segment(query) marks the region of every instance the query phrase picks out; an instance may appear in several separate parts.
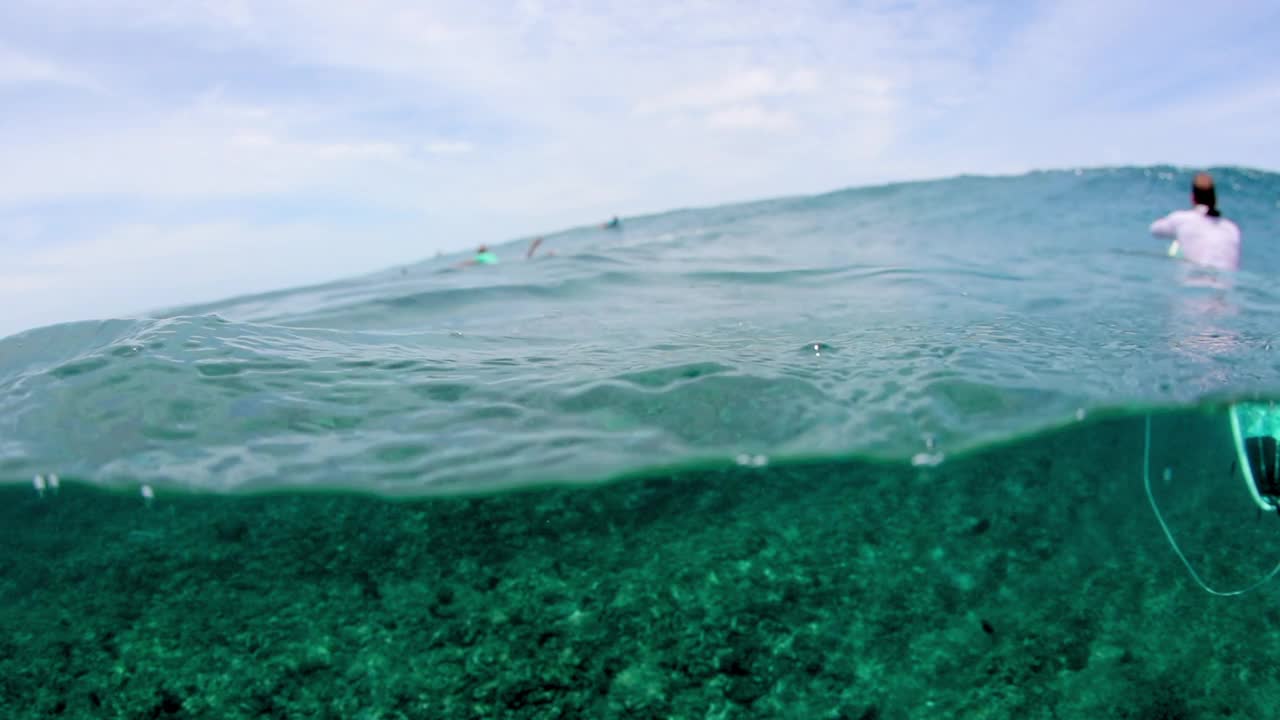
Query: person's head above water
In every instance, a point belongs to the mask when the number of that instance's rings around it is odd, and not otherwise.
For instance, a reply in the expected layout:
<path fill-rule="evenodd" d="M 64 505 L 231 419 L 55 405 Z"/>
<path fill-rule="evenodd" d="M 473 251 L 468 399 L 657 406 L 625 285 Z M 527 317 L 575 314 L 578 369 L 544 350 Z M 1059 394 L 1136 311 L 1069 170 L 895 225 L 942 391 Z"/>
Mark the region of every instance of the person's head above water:
<path fill-rule="evenodd" d="M 474 256 L 458 263 L 454 266 L 459 268 L 471 266 L 495 264 L 499 261 L 497 255 L 490 251 L 486 245 L 483 244 L 478 246 Z"/>
<path fill-rule="evenodd" d="M 1208 207 L 1208 215 L 1219 218 L 1220 214 L 1217 208 L 1216 191 L 1212 177 L 1208 173 L 1200 172 L 1195 175 L 1192 181 L 1192 201 L 1194 205 L 1202 205 Z"/>
<path fill-rule="evenodd" d="M 497 263 L 498 259 L 496 255 L 488 249 L 487 245 L 482 244 L 478 248 L 475 255 L 469 264 L 477 264 L 484 265 Z"/>

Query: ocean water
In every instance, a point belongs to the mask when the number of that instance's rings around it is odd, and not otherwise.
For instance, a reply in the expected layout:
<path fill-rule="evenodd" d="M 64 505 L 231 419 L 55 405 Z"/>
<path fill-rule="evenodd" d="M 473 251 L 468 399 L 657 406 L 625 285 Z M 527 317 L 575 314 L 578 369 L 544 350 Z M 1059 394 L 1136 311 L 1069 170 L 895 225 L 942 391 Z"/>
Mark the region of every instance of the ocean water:
<path fill-rule="evenodd" d="M 150 318 L 108 318 L 38 329 L 0 340 L 0 475 L 12 480 L 55 471 L 94 484 L 223 492 L 325 487 L 408 496 L 564 482 L 587 483 L 684 467 L 842 458 L 933 462 L 1096 416 L 1280 395 L 1280 354 L 1273 345 L 1280 322 L 1280 251 L 1273 240 L 1280 175 L 1230 168 L 1217 172 L 1223 208 L 1244 229 L 1243 271 L 1224 278 L 1171 260 L 1145 229 L 1153 218 L 1185 204 L 1190 174 L 1171 168 L 1117 168 L 901 184 L 627 219 L 619 231 L 589 227 L 546 236 L 548 256 L 524 261 L 526 238 L 498 248 L 500 264 L 458 270 L 453 256 L 348 280 L 162 312 Z"/>
<path fill-rule="evenodd" d="M 1214 274 L 1171 259 L 1145 229 L 1152 219 L 1185 203 L 1190 173 L 1172 167 L 1052 171 L 1014 177 L 963 177 L 624 219 L 620 230 L 587 227 L 545 236 L 550 256 L 524 261 L 528 237 L 496 248 L 500 264 L 459 269 L 451 256 L 344 281 L 156 313 L 40 328 L 0 340 L 0 718 L 357 718 L 610 718 L 886 720 L 917 718 L 1178 720 L 1271 717 L 1280 687 L 1280 581 L 1231 598 L 1206 594 L 1178 557 L 1218 590 L 1246 588 L 1280 563 L 1280 521 L 1254 504 L 1237 465 L 1227 407 L 1280 400 L 1276 222 L 1280 175 L 1244 169 L 1216 169 L 1223 209 L 1244 231 L 1243 270 Z"/>

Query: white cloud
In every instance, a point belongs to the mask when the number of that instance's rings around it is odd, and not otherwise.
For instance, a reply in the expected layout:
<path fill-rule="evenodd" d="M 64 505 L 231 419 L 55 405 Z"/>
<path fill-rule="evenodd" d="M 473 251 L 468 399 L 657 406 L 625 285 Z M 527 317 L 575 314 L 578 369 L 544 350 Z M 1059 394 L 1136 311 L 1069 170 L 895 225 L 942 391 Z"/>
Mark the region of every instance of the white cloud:
<path fill-rule="evenodd" d="M 769 110 L 757 105 L 745 105 L 726 108 L 710 113 L 707 117 L 708 125 L 715 128 L 742 130 L 768 130 L 775 131 L 789 129 L 796 126 L 796 118 L 790 113 L 785 111 Z"/>
<path fill-rule="evenodd" d="M 53 60 L 22 52 L 0 45 L 0 87 L 7 86 L 49 85 L 64 86 L 85 90 L 100 90 L 100 85 L 84 72 Z"/>
<path fill-rule="evenodd" d="M 0 140 L 0 151 L 15 172 L 0 174 L 0 202 L 32 202 L 103 193 L 141 197 L 197 198 L 366 187 L 371 173 L 391 178 L 412 170 L 403 147 L 394 142 L 336 137 L 308 142 L 288 137 L 298 117 L 314 114 L 280 109 L 256 112 L 239 108 L 225 109 L 206 100 L 178 111 L 156 112 L 108 132 L 89 130 L 46 144 Z"/>
<path fill-rule="evenodd" d="M 817 73 L 810 69 L 802 69 L 783 74 L 767 68 L 752 68 L 739 71 L 711 82 L 706 82 L 681 89 L 654 100 L 641 102 L 637 106 L 638 112 L 645 114 L 665 111 L 694 109 L 698 110 L 720 108 L 727 106 L 739 106 L 764 99 L 812 93 L 819 88 Z"/>
<path fill-rule="evenodd" d="M 128 0 L 113 0 L 93 9 L 94 27 L 110 24 L 113 12 L 129 26 L 206 39 L 203 45 L 266 54 L 278 67 L 322 67 L 366 74 L 380 93 L 358 92 L 336 104 L 237 103 L 232 90 L 201 91 L 181 110 L 159 105 L 147 113 L 117 117 L 115 128 L 98 122 L 43 147 L 0 148 L 30 170 L 23 182 L 0 183 L 0 195 L 15 199 L 103 191 L 165 196 L 281 192 L 310 188 L 345 189 L 395 203 L 398 196 L 420 208 L 424 197 L 440 198 L 440 205 L 493 207 L 492 203 L 446 201 L 433 189 L 464 197 L 463 188 L 487 188 L 511 209 L 530 207 L 541 186 L 562 185 L 561 205 L 610 176 L 611 212 L 731 199 L 734 195 L 819 190 L 856 180 L 846 169 L 891 147 L 898 118 L 894 95 L 913 71 L 900 52 L 920 50 L 900 40 L 897 53 L 884 51 L 895 21 L 875 7 L 851 8 L 822 0 L 784 8 L 670 4 L 639 8 L 623 2 L 564 4 L 549 12 L 535 2 L 520 3 L 513 15 L 497 5 L 462 3 L 415 4 L 377 0 L 356 7 L 340 2 L 255 4 L 202 2 L 160 7 Z M 842 165 L 822 163 L 829 156 L 802 139 L 785 163 L 795 169 L 808 153 L 810 173 L 730 170 L 747 147 L 717 136 L 729 128 L 820 133 L 829 147 L 851 152 Z M 463 107 L 433 102 L 446 126 L 432 125 L 381 137 L 362 136 L 357 118 L 435 96 Z M 472 152 L 479 143 L 494 150 L 443 179 L 396 148 L 417 147 L 432 155 Z M 941 4 L 912 13 L 913 28 L 947 36 L 963 13 Z M 490 129 L 459 141 L 451 116 L 459 111 Z M 744 177 L 759 178 L 760 186 L 743 188 Z M 227 150 L 223 136 L 237 138 Z"/>
<path fill-rule="evenodd" d="M 1143 163 L 1280 165 L 1280 154 L 1257 141 L 1280 110 L 1280 97 L 1268 91 L 1280 81 L 1273 37 L 1257 32 L 1275 14 L 1270 2 L 1238 3 L 1230 13 L 1202 13 L 1155 0 L 1115 3 L 1104 0 L 1076 0 L 1034 4 L 1026 22 L 988 49 L 985 72 L 959 83 L 945 104 L 921 108 L 924 127 L 935 128 L 918 147 L 929 152 L 913 164 L 933 167 L 919 172 L 933 174 L 970 171 L 1017 172 L 1038 168 Z M 1254 44 L 1254 55 L 1240 55 L 1242 45 Z"/>
<path fill-rule="evenodd" d="M 269 134 L 258 131 L 238 131 L 233 134 L 229 141 L 231 145 L 240 147 L 257 148 L 269 148 L 278 144 L 275 138 Z"/>
<path fill-rule="evenodd" d="M 462 141 L 436 141 L 426 144 L 425 149 L 428 153 L 435 154 L 463 154 L 472 152 L 475 148 L 470 142 Z"/>

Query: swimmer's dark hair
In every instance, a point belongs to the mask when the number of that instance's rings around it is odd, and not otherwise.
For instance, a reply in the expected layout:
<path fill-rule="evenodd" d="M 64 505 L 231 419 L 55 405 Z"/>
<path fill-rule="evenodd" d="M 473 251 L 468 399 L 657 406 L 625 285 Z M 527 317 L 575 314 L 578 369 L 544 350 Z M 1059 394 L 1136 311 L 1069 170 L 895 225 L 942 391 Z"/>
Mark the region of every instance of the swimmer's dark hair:
<path fill-rule="evenodd" d="M 1208 209 L 1208 215 L 1212 217 L 1220 217 L 1220 213 L 1217 207 L 1216 192 L 1212 177 L 1207 173 L 1196 174 L 1192 182 L 1192 192 L 1193 202 L 1198 205 L 1205 205 Z"/>

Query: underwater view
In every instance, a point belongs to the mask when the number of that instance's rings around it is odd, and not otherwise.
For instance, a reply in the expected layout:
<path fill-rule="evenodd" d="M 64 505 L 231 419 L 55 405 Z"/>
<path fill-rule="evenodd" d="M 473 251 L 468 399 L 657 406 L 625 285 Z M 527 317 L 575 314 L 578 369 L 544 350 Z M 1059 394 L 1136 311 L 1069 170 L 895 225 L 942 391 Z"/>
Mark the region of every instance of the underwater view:
<path fill-rule="evenodd" d="M 0 718 L 798 718 L 864 720 L 911 718 L 1267 718 L 1280 686 L 1272 660 L 1280 650 L 1280 583 L 1265 582 L 1280 560 L 1280 520 L 1273 511 L 1280 391 L 1280 251 L 1270 233 L 1280 209 L 1280 174 L 1233 167 L 1212 169 L 1223 210 L 1243 231 L 1238 273 L 1188 263 L 1148 226 L 1186 201 L 1190 169 L 1155 166 L 1052 170 L 1013 176 L 965 176 L 618 219 L 323 284 L 156 312 L 28 329 L 0 343 Z"/>

